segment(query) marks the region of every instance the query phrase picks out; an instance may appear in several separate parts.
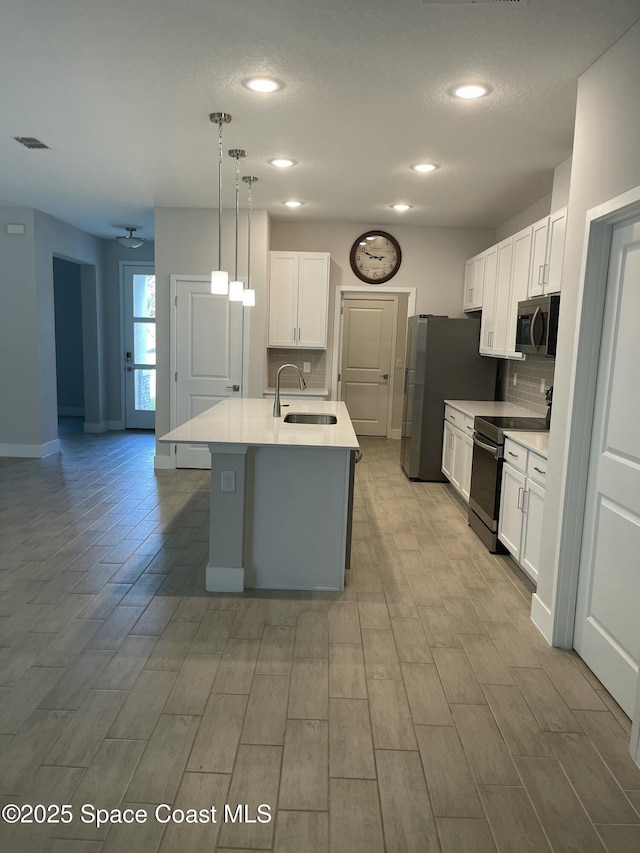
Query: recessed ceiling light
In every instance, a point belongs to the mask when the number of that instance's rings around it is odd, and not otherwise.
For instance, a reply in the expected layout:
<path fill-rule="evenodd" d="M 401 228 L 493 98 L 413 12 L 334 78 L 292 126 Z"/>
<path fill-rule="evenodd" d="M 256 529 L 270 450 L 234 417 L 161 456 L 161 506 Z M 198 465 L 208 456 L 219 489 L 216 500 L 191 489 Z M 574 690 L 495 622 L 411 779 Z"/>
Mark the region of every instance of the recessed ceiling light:
<path fill-rule="evenodd" d="M 279 90 L 283 85 L 279 82 L 270 78 L 256 77 L 258 78 L 249 78 L 244 81 L 244 85 L 253 91 L 260 93 L 270 93 Z"/>
<path fill-rule="evenodd" d="M 293 166 L 296 162 L 292 160 L 287 158 L 276 158 L 270 160 L 269 163 L 274 166 L 280 168 L 287 168 Z"/>
<path fill-rule="evenodd" d="M 296 208 L 301 206 L 302 202 L 294 200 L 291 200 L 284 202 L 285 205 L 291 208 Z"/>
<path fill-rule="evenodd" d="M 435 170 L 438 168 L 436 165 L 427 163 L 417 164 L 412 166 L 411 168 L 416 171 L 420 173 L 427 173 Z"/>
<path fill-rule="evenodd" d="M 404 203 L 397 203 L 399 204 L 394 204 L 390 206 L 395 210 L 399 212 L 404 212 L 410 209 L 412 206 L 408 204 Z"/>
<path fill-rule="evenodd" d="M 453 93 L 456 97 L 464 99 L 474 99 L 482 97 L 486 95 L 491 91 L 490 87 L 483 84 L 466 84 L 454 88 Z"/>

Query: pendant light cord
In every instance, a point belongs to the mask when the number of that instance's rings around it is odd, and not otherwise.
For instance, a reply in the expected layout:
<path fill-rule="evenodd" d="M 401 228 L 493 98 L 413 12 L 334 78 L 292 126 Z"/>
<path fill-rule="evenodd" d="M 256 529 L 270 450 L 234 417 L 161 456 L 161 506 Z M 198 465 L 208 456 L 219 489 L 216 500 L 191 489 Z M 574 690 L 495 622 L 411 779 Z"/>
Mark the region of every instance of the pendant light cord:
<path fill-rule="evenodd" d="M 219 216 L 218 223 L 218 258 L 219 264 L 218 269 L 222 270 L 221 254 L 222 240 L 222 163 L 223 159 L 222 136 L 222 121 L 220 121 L 218 125 L 219 129 L 218 142 L 218 151 L 219 155 L 218 170 L 219 174 L 218 189 L 219 202 L 218 211 Z"/>
<path fill-rule="evenodd" d="M 235 257 L 234 280 L 238 282 L 238 245 L 239 239 L 238 232 L 239 210 L 239 192 L 240 170 L 240 153 L 237 151 L 236 158 L 236 170 L 235 174 L 236 178 L 235 189 Z"/>

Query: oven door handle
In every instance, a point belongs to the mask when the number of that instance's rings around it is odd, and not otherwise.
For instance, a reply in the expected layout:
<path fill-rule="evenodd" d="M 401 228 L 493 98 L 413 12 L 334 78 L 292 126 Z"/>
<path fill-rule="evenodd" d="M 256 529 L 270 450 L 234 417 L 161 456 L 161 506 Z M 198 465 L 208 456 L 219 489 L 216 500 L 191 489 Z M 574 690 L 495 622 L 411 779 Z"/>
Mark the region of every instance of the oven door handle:
<path fill-rule="evenodd" d="M 493 455 L 496 460 L 500 458 L 500 448 L 494 445 L 489 445 L 480 441 L 475 434 L 473 440 L 474 444 L 487 451 Z"/>

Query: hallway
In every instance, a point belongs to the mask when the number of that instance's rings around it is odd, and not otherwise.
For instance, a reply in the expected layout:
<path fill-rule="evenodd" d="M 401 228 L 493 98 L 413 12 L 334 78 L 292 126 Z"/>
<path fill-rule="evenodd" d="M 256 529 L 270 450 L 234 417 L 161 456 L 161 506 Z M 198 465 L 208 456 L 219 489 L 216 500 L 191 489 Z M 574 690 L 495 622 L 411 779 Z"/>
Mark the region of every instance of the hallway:
<path fill-rule="evenodd" d="M 209 594 L 203 590 L 208 548 L 209 471 L 153 471 L 154 435 L 145 432 L 86 435 L 71 428 L 61 432 L 62 454 L 41 460 L 0 459 L 0 804 L 70 804 L 71 822 L 0 826 L 0 848 L 15 853 L 81 853 L 262 850 L 277 853 L 489 853 L 562 851 L 636 853 L 640 848 L 640 771 L 628 756 L 630 722 L 576 654 L 549 648 L 529 618 L 531 591 L 506 558 L 490 556 L 467 526 L 463 507 L 447 484 L 410 483 L 399 468 L 399 442 L 362 438 L 364 458 L 356 470 L 352 564 L 344 593 L 260 592 Z M 137 810 L 148 819 L 129 825 L 81 820 L 82 805 Z M 154 817 L 157 804 L 184 810 L 217 808 L 216 823 L 161 822 Z M 267 805 L 270 822 L 224 822 L 224 805 L 248 804 L 247 816 L 255 818 L 258 804 Z"/>

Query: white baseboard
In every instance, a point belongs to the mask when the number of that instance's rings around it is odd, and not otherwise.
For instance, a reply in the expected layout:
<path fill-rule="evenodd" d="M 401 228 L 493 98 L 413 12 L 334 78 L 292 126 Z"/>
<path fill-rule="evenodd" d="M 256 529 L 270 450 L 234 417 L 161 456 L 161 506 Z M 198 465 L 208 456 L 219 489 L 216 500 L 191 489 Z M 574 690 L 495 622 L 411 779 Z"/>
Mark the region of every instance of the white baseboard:
<path fill-rule="evenodd" d="M 397 429 L 392 429 L 389 438 L 395 440 L 400 440 L 401 438 L 401 429 L 399 428 L 395 428 Z"/>
<path fill-rule="evenodd" d="M 244 589 L 244 568 L 227 567 L 206 566 L 206 581 L 205 586 L 207 592 L 242 592 Z"/>
<path fill-rule="evenodd" d="M 154 457 L 154 470 L 170 470 L 175 469 L 175 455 L 168 456 L 155 454 Z"/>
<path fill-rule="evenodd" d="M 58 410 L 58 416 L 65 417 L 82 417 L 85 415 L 85 411 L 84 407 L 71 407 L 59 406 L 57 412 Z"/>
<path fill-rule="evenodd" d="M 0 456 L 19 458 L 43 458 L 60 452 L 60 442 L 58 439 L 41 445 L 35 445 L 4 443 L 0 443 Z"/>
<path fill-rule="evenodd" d="M 120 420 L 116 421 L 108 421 L 108 430 L 113 431 L 122 431 L 125 429 L 124 422 Z"/>
<path fill-rule="evenodd" d="M 553 620 L 551 611 L 541 600 L 535 592 L 532 597 L 531 618 L 534 624 L 538 629 L 550 645 L 552 644 L 553 626 Z"/>

